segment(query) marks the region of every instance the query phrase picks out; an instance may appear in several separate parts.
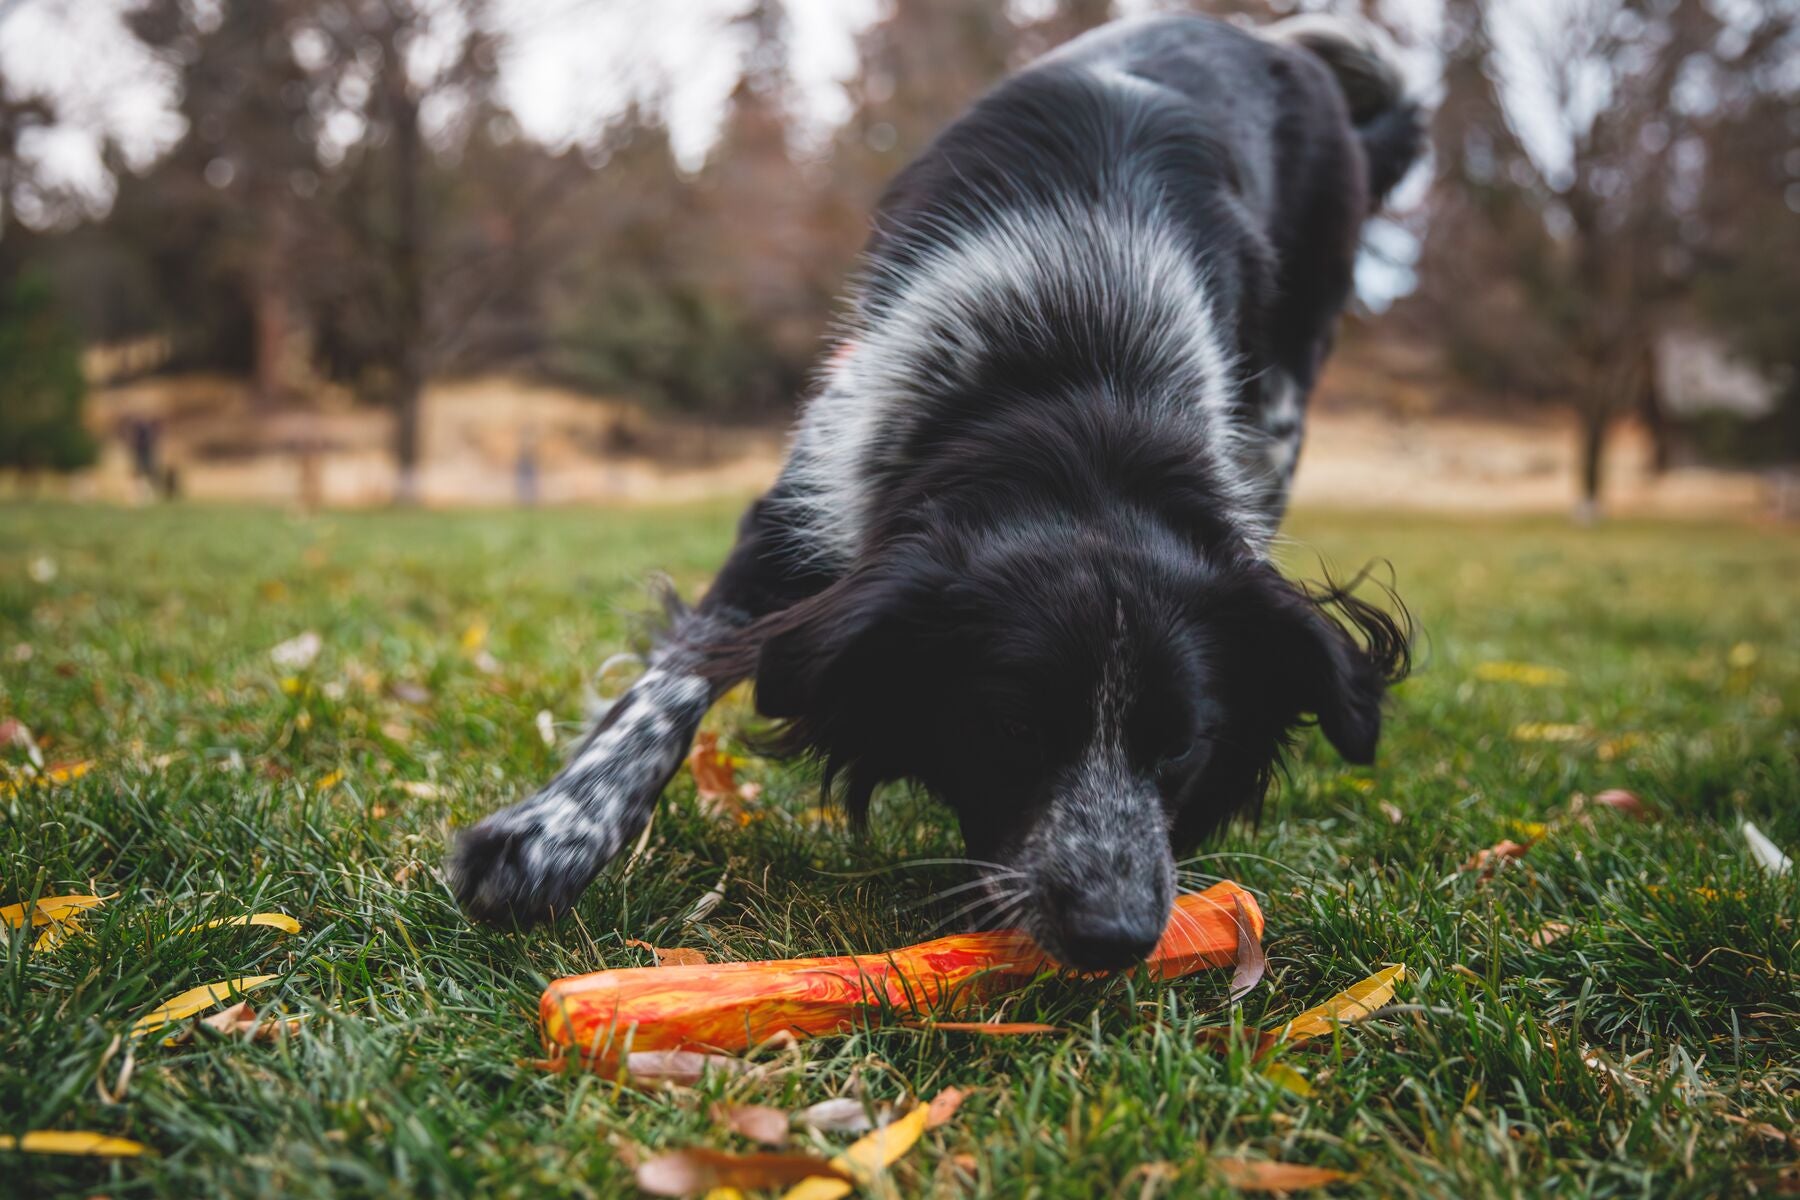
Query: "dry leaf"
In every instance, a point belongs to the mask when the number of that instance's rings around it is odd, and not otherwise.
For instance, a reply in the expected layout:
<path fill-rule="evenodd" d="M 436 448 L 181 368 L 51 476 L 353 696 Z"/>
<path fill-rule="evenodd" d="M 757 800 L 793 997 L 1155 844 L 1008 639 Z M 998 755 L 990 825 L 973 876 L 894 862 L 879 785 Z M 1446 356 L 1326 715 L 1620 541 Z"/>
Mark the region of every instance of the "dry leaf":
<path fill-rule="evenodd" d="M 196 1025 L 203 1025 L 224 1036 L 233 1036 L 256 1041 L 272 1041 L 280 1036 L 297 1034 L 305 1017 L 259 1017 L 247 1000 L 239 1002 L 182 1029 L 175 1034 L 163 1040 L 163 1045 L 183 1045 L 193 1039 Z"/>
<path fill-rule="evenodd" d="M 244 993 L 263 986 L 276 979 L 277 974 L 244 977 L 202 985 L 188 990 L 164 1002 L 134 1022 L 130 1031 L 133 1037 L 139 1036 L 195 1014 L 222 1002 L 234 993 Z"/>
<path fill-rule="evenodd" d="M 1260 1068 L 1260 1075 L 1288 1091 L 1302 1097 L 1310 1097 L 1313 1091 L 1311 1083 L 1296 1069 L 1283 1063 L 1276 1062 L 1266 1064 Z"/>
<path fill-rule="evenodd" d="M 872 1118 L 864 1102 L 854 1097 L 841 1097 L 818 1102 L 794 1114 L 794 1121 L 802 1127 L 821 1132 L 860 1133 L 874 1128 L 878 1122 Z"/>
<path fill-rule="evenodd" d="M 739 800 L 735 778 L 735 764 L 732 757 L 718 750 L 718 734 L 709 731 L 698 734 L 687 761 L 695 782 L 697 795 L 702 807 L 711 811 L 730 811 L 735 809 Z"/>
<path fill-rule="evenodd" d="M 1227 1157 L 1216 1157 L 1210 1160 L 1214 1170 L 1230 1186 L 1240 1191 L 1261 1192 L 1283 1192 L 1316 1188 L 1350 1179 L 1349 1174 L 1343 1171 L 1269 1161 Z"/>
<path fill-rule="evenodd" d="M 934 1129 L 946 1124 L 955 1114 L 970 1093 L 964 1089 L 952 1087 L 943 1089 L 928 1102 L 925 1128 Z"/>
<path fill-rule="evenodd" d="M 763 1105 L 740 1105 L 714 1104 L 710 1110 L 713 1121 L 748 1139 L 770 1146 L 780 1146 L 786 1141 L 789 1129 L 789 1121 L 786 1113 L 779 1109 Z"/>
<path fill-rule="evenodd" d="M 1569 672 L 1558 668 L 1519 662 L 1491 661 L 1477 664 L 1474 674 L 1477 679 L 1486 682 L 1510 682 L 1535 687 L 1561 686 L 1569 681 Z"/>
<path fill-rule="evenodd" d="M 1741 830 L 1749 846 L 1751 857 L 1765 870 L 1776 875 L 1786 875 L 1792 868 L 1792 860 L 1751 822 L 1746 820 L 1741 824 Z"/>
<path fill-rule="evenodd" d="M 269 652 L 271 659 L 277 667 L 289 671 L 300 671 L 311 665 L 321 652 L 323 645 L 322 637 L 316 631 L 308 630 L 273 647 Z"/>
<path fill-rule="evenodd" d="M 653 1195 L 679 1197 L 699 1195 L 723 1187 L 753 1190 L 765 1190 L 820 1176 L 833 1180 L 845 1179 L 843 1170 L 816 1156 L 790 1153 L 759 1153 L 739 1155 L 703 1148 L 691 1148 L 663 1154 L 639 1164 L 635 1173 L 638 1188 Z"/>
<path fill-rule="evenodd" d="M 26 916 L 26 904 L 20 903 L 0 907 L 0 923 L 12 928 L 20 928 L 28 923 L 34 926 L 66 921 L 82 911 L 98 907 L 110 898 L 87 894 L 72 894 L 42 898 L 32 903 L 29 923 Z"/>
<path fill-rule="evenodd" d="M 1374 974 L 1288 1022 L 1279 1035 L 1288 1040 L 1298 1040 L 1314 1036 L 1329 1035 L 1338 1024 L 1362 1020 L 1392 1000 L 1398 982 L 1404 979 L 1405 967 L 1395 964 Z"/>
<path fill-rule="evenodd" d="M 1228 1000 L 1236 1002 L 1253 990 L 1263 978 L 1266 970 L 1266 959 L 1253 925 L 1240 896 L 1234 895 L 1238 939 L 1234 973 Z"/>
<path fill-rule="evenodd" d="M 862 1137 L 830 1161 L 839 1174 L 837 1178 L 814 1177 L 805 1180 L 785 1193 L 783 1200 L 836 1200 L 851 1193 L 854 1184 L 865 1186 L 880 1173 L 909 1151 L 929 1125 L 932 1104 L 920 1104 L 902 1117 Z"/>
<path fill-rule="evenodd" d="M 1529 844 L 1516 842 L 1509 839 L 1501 841 L 1492 847 L 1480 850 L 1462 863 L 1458 870 L 1465 872 L 1478 870 L 1483 879 L 1490 878 L 1502 862 L 1509 859 L 1516 859 L 1524 855 L 1529 848 Z"/>
<path fill-rule="evenodd" d="M 424 781 L 405 781 L 400 784 L 400 788 L 404 794 L 414 799 L 429 800 L 439 798 L 439 790 L 435 784 Z"/>
<path fill-rule="evenodd" d="M 970 1022 L 948 1021 L 925 1021 L 916 1023 L 916 1027 L 931 1030 L 980 1034 L 990 1036 L 1014 1036 L 1040 1034 L 1054 1034 L 1063 1032 L 1061 1027 L 1049 1024 L 1030 1022 Z"/>
<path fill-rule="evenodd" d="M 703 965 L 709 961 L 706 955 L 700 950 L 688 948 L 660 948 L 637 938 L 627 938 L 624 943 L 628 946 L 649 950 L 655 957 L 658 966 L 682 966 Z"/>
<path fill-rule="evenodd" d="M 33 952 L 47 952 L 55 949 L 76 934 L 82 932 L 82 927 L 78 918 L 71 916 L 64 920 L 47 925 L 33 942 Z"/>
<path fill-rule="evenodd" d="M 300 933 L 301 926 L 297 920 L 283 913 L 271 912 L 260 912 L 251 914 L 211 920 L 175 931 L 171 937 L 214 928 L 256 926 L 274 928 L 290 934 Z"/>
<path fill-rule="evenodd" d="M 1593 803 L 1607 807 L 1641 820 L 1650 820 L 1654 815 L 1634 792 L 1623 789 L 1610 789 L 1601 792 L 1593 798 Z"/>
<path fill-rule="evenodd" d="M 1524 722 L 1515 726 L 1511 735 L 1514 740 L 1528 742 L 1571 742 L 1584 740 L 1592 735 L 1585 726 L 1564 723 Z"/>
<path fill-rule="evenodd" d="M 1550 945 L 1568 933 L 1572 927 L 1566 923 L 1551 921 L 1545 923 L 1532 933 L 1527 939 L 1531 945 L 1541 948 Z"/>
<path fill-rule="evenodd" d="M 633 1051 L 626 1056 L 625 1071 L 632 1081 L 640 1083 L 666 1082 L 687 1086 L 697 1083 L 708 1070 L 730 1075 L 742 1074 L 751 1067 L 747 1061 L 731 1056 L 681 1050 Z"/>
<path fill-rule="evenodd" d="M 16 1138 L 11 1135 L 0 1135 L 0 1151 L 15 1151 L 93 1157 L 134 1157 L 144 1153 L 147 1147 L 136 1141 L 88 1131 L 39 1130 L 26 1133 Z"/>
<path fill-rule="evenodd" d="M 714 911 L 723 900 L 729 872 L 723 872 L 714 887 L 700 897 L 683 917 L 682 922 L 683 926 L 693 924 L 703 920 Z"/>
<path fill-rule="evenodd" d="M 1378 806 L 1383 815 L 1388 819 L 1390 823 L 1397 826 L 1404 822 L 1404 813 L 1399 807 L 1388 801 L 1379 801 Z"/>

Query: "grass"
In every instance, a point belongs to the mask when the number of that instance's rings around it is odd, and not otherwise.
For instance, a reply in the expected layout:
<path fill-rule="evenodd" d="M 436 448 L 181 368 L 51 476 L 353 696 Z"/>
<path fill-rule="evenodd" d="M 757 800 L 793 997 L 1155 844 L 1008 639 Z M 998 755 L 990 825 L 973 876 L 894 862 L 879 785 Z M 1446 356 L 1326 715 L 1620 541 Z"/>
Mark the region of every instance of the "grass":
<path fill-rule="evenodd" d="M 804 769 L 751 763 L 769 816 L 742 826 L 701 815 L 685 773 L 670 788 L 644 860 L 608 875 L 556 926 L 521 935 L 470 928 L 435 877 L 449 831 L 541 782 L 557 762 L 533 721 L 545 709 L 571 738 L 587 671 L 625 644 L 648 571 L 666 568 L 691 595 L 727 547 L 733 512 L 716 507 L 634 513 L 284 515 L 184 507 L 138 512 L 23 506 L 0 511 L 0 714 L 26 722 L 56 760 L 94 760 L 84 778 L 0 795 L 0 903 L 68 891 L 118 893 L 73 939 L 42 953 L 16 932 L 0 957 L 0 1132 L 86 1128 L 143 1140 L 155 1153 L 128 1162 L 0 1155 L 16 1195 L 629 1195 L 622 1148 L 733 1144 L 706 1116 L 716 1097 L 795 1107 L 856 1088 L 879 1101 L 956 1084 L 981 1090 L 896 1169 L 893 1194 L 1068 1196 L 1223 1193 L 1208 1155 L 1268 1157 L 1358 1172 L 1342 1193 L 1370 1195 L 1714 1195 L 1795 1187 L 1795 1147 L 1756 1128 L 1793 1129 L 1800 1100 L 1800 880 L 1765 875 L 1746 857 L 1736 823 L 1749 816 L 1791 853 L 1800 849 L 1799 539 L 1790 530 L 1622 523 L 1584 532 L 1556 522 L 1299 515 L 1295 569 L 1388 556 L 1425 633 L 1417 677 L 1398 692 L 1378 769 L 1346 769 L 1313 737 L 1258 828 L 1238 828 L 1189 865 L 1191 880 L 1230 875 L 1265 897 L 1270 979 L 1231 1013 L 1221 972 L 1171 984 L 1043 982 L 989 1010 L 1064 1027 L 1064 1035 L 1002 1041 L 880 1027 L 772 1055 L 765 1074 L 650 1095 L 531 1070 L 537 996 L 550 977 L 649 960 L 627 936 L 733 959 L 881 949 L 926 937 L 961 898 L 930 899 L 959 878 L 952 867 L 891 869 L 893 863 L 957 852 L 949 823 L 916 795 L 882 797 L 868 840 L 809 819 L 817 781 Z M 125 1095 L 109 1104 L 125 1059 L 107 1048 L 139 1013 L 193 984 L 265 972 L 281 976 L 259 1001 L 312 1014 L 302 1035 L 274 1044 L 139 1042 Z M 1240 1048 L 1224 1055 L 1195 1036 L 1206 1025 L 1276 1023 L 1389 962 L 1410 970 L 1395 1007 L 1286 1062 L 1310 1078 L 1310 1097 L 1272 1083 Z M 1635 789 L 1661 817 L 1568 822 L 1489 881 L 1456 869 L 1469 854 L 1608 786 Z M 1478 665 L 1501 659 L 1566 670 L 1551 686 L 1479 679 Z M 182 928 L 253 909 L 290 912 L 304 930 Z M 325 642 L 310 669 L 284 673 L 269 648 L 310 628 Z M 729 867 L 726 901 L 701 925 L 678 918 Z M 1525 723 L 1565 726 L 1566 741 L 1520 740 Z M 1530 935 L 1552 920 L 1570 932 L 1542 947 Z"/>

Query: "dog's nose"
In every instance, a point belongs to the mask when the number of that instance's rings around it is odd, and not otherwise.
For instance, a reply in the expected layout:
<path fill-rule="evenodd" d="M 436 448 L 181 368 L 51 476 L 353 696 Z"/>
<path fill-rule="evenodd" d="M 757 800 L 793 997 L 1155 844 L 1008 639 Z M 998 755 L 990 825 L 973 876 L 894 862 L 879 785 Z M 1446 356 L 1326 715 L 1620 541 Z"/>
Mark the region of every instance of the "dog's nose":
<path fill-rule="evenodd" d="M 1064 965 L 1085 970 L 1100 970 L 1122 968 L 1141 961 L 1152 951 L 1161 937 L 1163 922 L 1134 917 L 1113 910 L 1097 909 L 1076 905 L 1065 913 L 1063 923 L 1065 950 L 1068 961 Z"/>

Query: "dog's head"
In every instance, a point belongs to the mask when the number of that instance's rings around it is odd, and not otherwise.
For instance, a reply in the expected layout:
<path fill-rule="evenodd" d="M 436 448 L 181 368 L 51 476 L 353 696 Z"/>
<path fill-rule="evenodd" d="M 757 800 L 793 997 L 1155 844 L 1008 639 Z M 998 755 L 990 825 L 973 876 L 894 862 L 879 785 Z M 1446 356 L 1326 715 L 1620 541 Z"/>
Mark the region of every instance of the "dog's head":
<path fill-rule="evenodd" d="M 858 815 L 879 782 L 918 779 L 959 815 L 971 858 L 986 862 L 995 918 L 1020 922 L 1055 959 L 1078 968 L 1119 967 L 1144 957 L 1162 934 L 1176 888 L 1174 852 L 1260 802 L 1291 733 L 1311 714 L 1344 758 L 1369 763 L 1378 738 L 1384 689 L 1406 671 L 1407 636 L 1393 617 L 1343 592 L 1311 593 L 1247 557 L 1216 561 L 1169 537 L 1117 538 L 1050 527 L 973 540 L 967 535 L 928 535 L 902 543 L 766 626 L 756 670 L 758 707 L 787 723 L 788 749 L 817 753 Z M 1362 632 L 1359 641 L 1331 614 L 1334 610 Z"/>

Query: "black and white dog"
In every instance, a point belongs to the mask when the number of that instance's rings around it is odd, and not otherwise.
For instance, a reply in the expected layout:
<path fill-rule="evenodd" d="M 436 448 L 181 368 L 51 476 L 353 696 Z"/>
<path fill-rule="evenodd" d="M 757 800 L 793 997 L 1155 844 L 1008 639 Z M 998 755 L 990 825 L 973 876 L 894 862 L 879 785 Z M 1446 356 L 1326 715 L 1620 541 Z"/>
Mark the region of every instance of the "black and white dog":
<path fill-rule="evenodd" d="M 1423 119 L 1380 41 L 1361 24 L 1300 18 L 1257 33 L 1186 15 L 1117 23 L 1080 38 L 996 87 L 893 182 L 880 209 L 848 331 L 802 418 L 778 483 L 745 514 L 734 550 L 699 607 L 677 613 L 639 681 L 614 705 L 545 789 L 464 832 L 449 868 L 456 895 L 477 918 L 530 921 L 567 908 L 598 871 L 640 832 L 712 701 L 751 675 L 759 711 L 782 722 L 782 750 L 816 755 L 856 815 L 883 781 L 914 779 L 952 808 L 1004 911 L 1062 963 L 1085 968 L 1117 967 L 1145 955 L 1161 935 L 1176 886 L 1174 853 L 1261 801 L 1291 734 L 1311 715 L 1344 758 L 1366 764 L 1376 751 L 1384 689 L 1406 672 L 1404 624 L 1340 589 L 1306 589 L 1284 579 L 1267 559 L 1300 448 L 1305 405 L 1349 290 L 1361 225 L 1420 152 Z"/>

